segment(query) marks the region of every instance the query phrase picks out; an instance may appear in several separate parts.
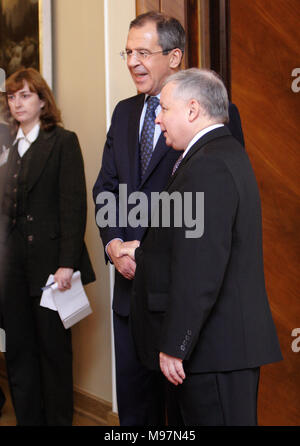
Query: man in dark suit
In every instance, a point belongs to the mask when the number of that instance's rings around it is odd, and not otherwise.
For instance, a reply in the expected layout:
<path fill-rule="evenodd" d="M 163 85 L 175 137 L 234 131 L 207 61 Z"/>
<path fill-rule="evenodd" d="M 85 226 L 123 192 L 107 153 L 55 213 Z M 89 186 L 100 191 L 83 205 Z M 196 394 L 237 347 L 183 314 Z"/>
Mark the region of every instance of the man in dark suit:
<path fill-rule="evenodd" d="M 135 262 L 127 255 L 121 255 L 122 243 L 141 239 L 145 231 L 145 227 L 131 227 L 120 221 L 129 214 L 131 208 L 129 204 L 126 216 L 119 214 L 119 185 L 126 185 L 127 191 L 125 201 L 130 194 L 137 191 L 145 193 L 149 199 L 151 192 L 162 192 L 171 173 L 179 153 L 167 146 L 158 125 L 154 124 L 155 116 L 160 112 L 159 95 L 164 81 L 167 77 L 180 69 L 185 43 L 185 33 L 181 25 L 177 20 L 158 13 L 151 12 L 139 16 L 131 23 L 126 46 L 123 56 L 127 59 L 127 65 L 134 82 L 140 94 L 118 103 L 114 111 L 104 150 L 101 169 L 93 190 L 93 194 L 96 205 L 96 218 L 105 251 L 105 259 L 111 261 L 116 266 L 113 305 L 118 411 L 121 425 L 135 425 L 164 424 L 165 416 L 163 394 L 159 384 L 160 376 L 146 370 L 140 363 L 136 355 L 128 323 L 131 290 L 135 269 Z M 101 225 L 97 216 L 103 205 L 99 196 L 109 191 L 117 198 L 117 221 L 115 227 Z M 231 105 L 230 109 L 231 119 L 229 125 L 233 123 L 231 130 L 238 138 L 243 138 L 238 112 L 235 106 Z"/>
<path fill-rule="evenodd" d="M 169 408 L 168 418 L 170 425 L 253 425 L 257 423 L 256 410 L 260 365 L 282 360 L 280 349 L 265 290 L 263 265 L 261 215 L 259 192 L 252 167 L 244 149 L 223 124 L 228 120 L 228 104 L 227 93 L 223 83 L 213 71 L 192 69 L 177 73 L 169 78 L 161 94 L 161 112 L 157 118 L 166 139 L 166 143 L 178 151 L 184 151 L 165 190 L 169 197 L 179 196 L 182 207 L 175 203 L 168 208 L 162 199 L 158 210 L 160 226 L 149 228 L 135 254 L 137 265 L 131 305 L 131 318 L 134 339 L 140 361 L 150 370 L 161 370 L 167 379 Z M 170 224 L 164 226 L 165 216 L 166 208 L 170 219 Z M 190 221 L 194 221 L 195 228 L 191 230 Z M 123 254 L 130 254 L 130 250 L 124 250 Z"/>

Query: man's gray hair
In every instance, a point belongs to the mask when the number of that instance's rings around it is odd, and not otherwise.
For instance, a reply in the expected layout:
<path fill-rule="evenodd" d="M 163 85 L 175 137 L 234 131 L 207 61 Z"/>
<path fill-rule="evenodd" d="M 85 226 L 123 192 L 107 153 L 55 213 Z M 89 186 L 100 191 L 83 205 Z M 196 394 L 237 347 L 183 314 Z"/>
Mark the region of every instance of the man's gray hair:
<path fill-rule="evenodd" d="M 176 85 L 173 94 L 187 100 L 196 99 L 209 117 L 215 119 L 220 122 L 228 122 L 229 119 L 228 114 L 228 96 L 226 88 L 221 78 L 213 70 L 192 68 L 190 69 L 180 71 L 168 77 L 163 85 L 173 81 Z"/>

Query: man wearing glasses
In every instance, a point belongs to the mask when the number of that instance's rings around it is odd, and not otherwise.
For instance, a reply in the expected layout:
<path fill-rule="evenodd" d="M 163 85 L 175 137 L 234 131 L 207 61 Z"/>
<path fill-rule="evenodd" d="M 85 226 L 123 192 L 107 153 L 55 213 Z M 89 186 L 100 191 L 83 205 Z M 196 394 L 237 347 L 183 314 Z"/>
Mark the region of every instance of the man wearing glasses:
<path fill-rule="evenodd" d="M 156 12 L 150 12 L 141 15 L 131 22 L 125 51 L 120 54 L 125 59 L 132 78 L 140 94 L 120 102 L 115 108 L 103 153 L 102 166 L 93 190 L 93 194 L 96 205 L 96 215 L 101 206 L 97 202 L 97 196 L 102 192 L 112 192 L 118 201 L 119 185 L 126 185 L 128 197 L 131 193 L 138 191 L 146 193 L 149 203 L 151 192 L 161 192 L 164 188 L 176 162 L 180 154 L 166 145 L 164 137 L 159 126 L 154 122 L 161 109 L 159 102 L 160 93 L 165 79 L 180 69 L 185 45 L 185 32 L 180 23 L 175 19 Z M 127 255 L 121 255 L 122 242 L 136 244 L 135 240 L 141 240 L 146 228 L 142 227 L 121 226 L 99 228 L 105 251 L 106 261 L 111 261 L 116 269 L 113 304 L 118 412 L 121 426 L 165 425 L 164 385 L 161 373 L 151 372 L 143 367 L 137 358 L 129 325 L 130 294 L 136 266 L 134 261 Z M 243 138 L 239 117 L 236 107 L 232 105 L 229 111 L 231 118 L 230 130 L 243 144 Z"/>

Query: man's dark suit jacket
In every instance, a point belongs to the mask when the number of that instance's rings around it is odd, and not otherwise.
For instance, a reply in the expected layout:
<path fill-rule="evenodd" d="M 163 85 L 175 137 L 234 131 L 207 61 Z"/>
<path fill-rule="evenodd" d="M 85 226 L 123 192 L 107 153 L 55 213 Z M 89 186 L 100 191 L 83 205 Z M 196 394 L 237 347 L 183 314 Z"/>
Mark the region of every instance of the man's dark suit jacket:
<path fill-rule="evenodd" d="M 144 178 L 140 180 L 139 143 L 139 134 L 140 118 L 144 103 L 145 95 L 141 94 L 119 102 L 114 111 L 103 154 L 102 166 L 93 190 L 93 195 L 95 203 L 99 193 L 106 191 L 112 192 L 116 197 L 118 210 L 118 193 L 120 184 L 127 184 L 127 196 L 136 191 L 142 192 L 146 194 L 150 203 L 150 192 L 161 192 L 165 187 L 174 165 L 180 154 L 166 145 L 164 135 L 160 135 Z M 126 279 L 116 270 L 113 304 L 113 311 L 122 316 L 128 316 L 129 310 L 132 281 Z M 104 247 L 114 238 L 119 238 L 124 241 L 141 240 L 146 228 L 142 227 L 133 228 L 128 226 L 122 228 L 118 227 L 110 227 L 100 228 L 100 234 Z M 243 144 L 243 136 L 239 114 L 235 105 L 230 103 L 229 112 L 229 127 L 234 136 Z M 96 203 L 96 215 L 101 206 Z M 131 207 L 128 206 L 128 213 Z M 108 259 L 105 253 L 106 262 Z"/>
<path fill-rule="evenodd" d="M 260 200 L 256 180 L 246 152 L 226 128 L 222 127 L 209 132 L 194 144 L 169 182 L 166 191 L 170 194 L 175 191 L 181 193 L 192 192 L 195 204 L 195 192 L 204 192 L 204 232 L 201 238 L 185 238 L 187 227 L 149 228 L 136 253 L 137 266 L 131 306 L 131 319 L 134 339 L 141 362 L 150 369 L 159 369 L 159 351 L 183 360 L 186 372 L 218 372 L 251 368 L 282 359 L 275 329 L 268 303 L 264 280 Z"/>
<path fill-rule="evenodd" d="M 36 296 L 41 295 L 41 287 L 45 285 L 50 273 L 55 273 L 59 267 L 68 267 L 80 270 L 83 283 L 88 283 L 96 279 L 94 274 L 84 241 L 84 237 L 86 221 L 86 194 L 83 161 L 77 135 L 58 126 L 50 131 L 45 131 L 41 129 L 38 138 L 28 150 L 32 150 L 32 156 L 27 174 L 26 196 L 24 200 L 26 207 L 26 232 L 31 238 L 28 251 L 28 271 L 30 294 Z M 2 238 L 2 242 L 6 243 L 7 236 L 14 227 L 13 217 L 9 214 L 11 206 L 7 199 L 10 195 L 4 193 L 1 219 L 6 228 L 6 234 Z M 17 150 L 17 144 L 11 148 L 6 167 L 7 187 L 11 187 L 9 179 L 14 175 L 12 171 Z"/>

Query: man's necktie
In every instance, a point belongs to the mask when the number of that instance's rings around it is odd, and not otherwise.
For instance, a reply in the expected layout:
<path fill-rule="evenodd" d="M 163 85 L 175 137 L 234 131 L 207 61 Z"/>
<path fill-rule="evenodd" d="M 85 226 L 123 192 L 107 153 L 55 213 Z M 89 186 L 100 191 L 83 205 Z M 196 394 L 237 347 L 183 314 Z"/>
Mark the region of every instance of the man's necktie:
<path fill-rule="evenodd" d="M 155 126 L 155 117 L 156 119 L 155 111 L 159 103 L 159 99 L 156 97 L 149 97 L 147 101 L 147 108 L 145 116 L 144 121 L 141 137 L 140 157 L 141 171 L 141 177 L 143 177 L 146 171 L 152 156 L 153 148 L 153 142 Z"/>
<path fill-rule="evenodd" d="M 172 171 L 172 177 L 178 168 L 183 158 L 183 154 L 182 153 L 175 163 Z"/>

